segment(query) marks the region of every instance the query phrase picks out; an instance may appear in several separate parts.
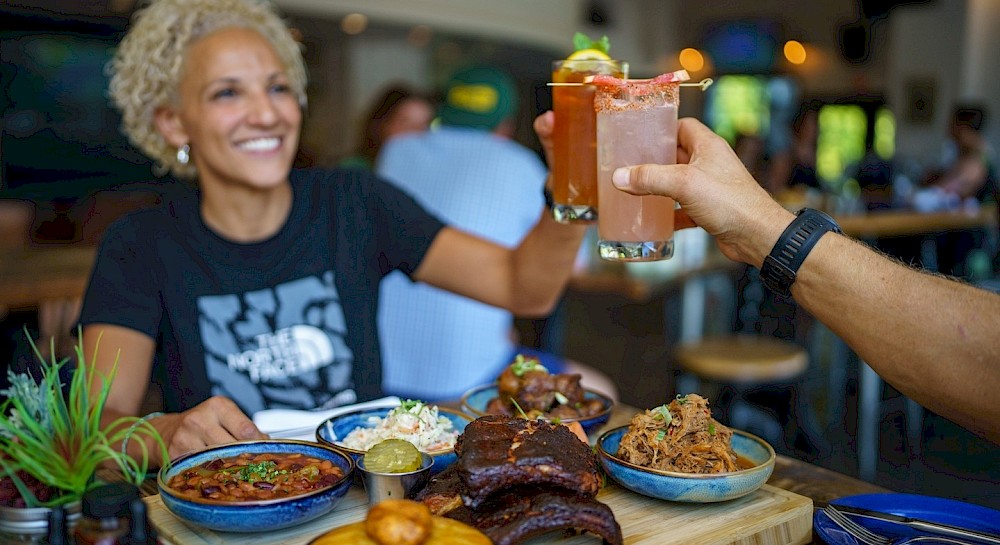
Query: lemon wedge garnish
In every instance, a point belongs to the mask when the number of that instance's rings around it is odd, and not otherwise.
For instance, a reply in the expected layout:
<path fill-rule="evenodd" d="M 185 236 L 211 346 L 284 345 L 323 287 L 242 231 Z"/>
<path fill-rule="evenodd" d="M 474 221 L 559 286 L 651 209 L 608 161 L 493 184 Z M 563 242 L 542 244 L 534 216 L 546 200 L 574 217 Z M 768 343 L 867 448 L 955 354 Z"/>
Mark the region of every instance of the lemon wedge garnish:
<path fill-rule="evenodd" d="M 586 49 L 577 50 L 567 57 L 567 60 L 611 60 L 611 57 L 606 53 L 598 49 L 590 48 Z"/>
<path fill-rule="evenodd" d="M 612 60 L 610 56 L 602 50 L 593 48 L 578 50 L 569 55 L 562 65 L 562 70 L 570 72 L 585 74 L 596 74 L 605 73 L 610 74 L 619 72 L 618 63 L 609 66 L 607 62 Z"/>

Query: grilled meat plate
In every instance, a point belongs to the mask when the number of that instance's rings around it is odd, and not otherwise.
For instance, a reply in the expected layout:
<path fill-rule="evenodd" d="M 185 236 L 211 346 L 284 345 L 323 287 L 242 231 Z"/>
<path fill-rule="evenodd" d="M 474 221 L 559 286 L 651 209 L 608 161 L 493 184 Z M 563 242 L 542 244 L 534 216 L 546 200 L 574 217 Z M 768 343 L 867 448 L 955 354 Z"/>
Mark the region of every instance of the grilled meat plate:
<path fill-rule="evenodd" d="M 539 420 L 529 420 L 499 415 L 488 415 L 479 418 L 468 425 L 456 444 L 458 474 L 465 486 L 463 500 L 466 506 L 475 509 L 492 494 L 514 486 L 547 485 L 561 488 L 578 495 L 594 497 L 601 487 L 597 461 L 590 448 L 564 426 Z"/>
<path fill-rule="evenodd" d="M 515 486 L 498 492 L 487 499 L 474 510 L 466 506 L 461 498 L 468 493 L 459 475 L 457 467 L 453 465 L 430 479 L 429 483 L 414 498 L 428 505 L 433 514 L 454 519 L 478 529 L 488 536 L 496 545 L 514 545 L 535 536 L 557 530 L 575 531 L 584 530 L 599 536 L 608 544 L 621 545 L 623 541 L 620 528 L 610 508 L 589 495 L 579 495 L 561 488 L 546 485 L 536 486 Z"/>

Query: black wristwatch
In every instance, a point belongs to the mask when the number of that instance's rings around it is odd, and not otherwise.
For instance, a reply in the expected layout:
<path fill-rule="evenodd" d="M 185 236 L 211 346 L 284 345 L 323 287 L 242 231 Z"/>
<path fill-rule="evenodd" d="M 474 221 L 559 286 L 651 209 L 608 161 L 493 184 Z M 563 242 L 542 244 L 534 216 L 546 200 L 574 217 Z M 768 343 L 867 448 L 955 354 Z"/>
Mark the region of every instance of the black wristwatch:
<path fill-rule="evenodd" d="M 795 280 L 797 272 L 811 250 L 822 236 L 827 232 L 842 233 L 841 229 L 831 217 L 819 210 L 804 208 L 798 212 L 796 217 L 778 239 L 770 253 L 765 259 L 761 268 L 760 277 L 763 284 L 773 291 L 784 296 L 790 296 L 790 289 Z"/>

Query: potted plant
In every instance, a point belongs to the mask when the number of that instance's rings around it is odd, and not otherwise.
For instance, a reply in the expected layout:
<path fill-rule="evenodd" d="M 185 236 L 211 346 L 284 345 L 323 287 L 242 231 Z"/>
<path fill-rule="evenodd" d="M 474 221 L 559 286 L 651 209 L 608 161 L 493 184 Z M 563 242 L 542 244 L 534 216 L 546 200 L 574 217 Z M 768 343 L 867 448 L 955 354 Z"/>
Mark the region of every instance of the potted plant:
<path fill-rule="evenodd" d="M 63 505 L 71 514 L 79 512 L 79 501 L 87 490 L 101 484 L 94 477 L 99 466 L 115 465 L 126 479 L 138 485 L 145 478 L 148 467 L 148 453 L 144 449 L 142 457 L 136 460 L 114 447 L 131 435 L 153 437 L 167 460 L 166 446 L 153 426 L 139 417 L 122 417 L 106 427 L 101 427 L 101 417 L 118 365 L 117 359 L 109 377 L 102 377 L 85 357 L 81 341 L 75 346 L 76 364 L 72 370 L 66 368 L 70 359 L 56 360 L 54 346 L 49 360 L 43 357 L 29 335 L 29 341 L 39 363 L 36 373 L 7 371 L 11 387 L 1 392 L 5 397 L 0 404 L 0 527 L 37 530 L 46 528 L 49 508 Z M 60 374 L 65 369 L 70 377 L 68 385 L 64 384 Z"/>

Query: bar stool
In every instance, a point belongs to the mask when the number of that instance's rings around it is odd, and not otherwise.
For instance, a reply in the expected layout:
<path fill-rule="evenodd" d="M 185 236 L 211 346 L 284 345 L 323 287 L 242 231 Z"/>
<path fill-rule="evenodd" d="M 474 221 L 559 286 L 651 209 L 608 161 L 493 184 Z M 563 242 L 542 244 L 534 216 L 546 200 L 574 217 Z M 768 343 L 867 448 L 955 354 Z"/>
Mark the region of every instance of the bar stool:
<path fill-rule="evenodd" d="M 791 387 L 805 372 L 809 359 L 805 349 L 794 343 L 767 336 L 746 334 L 711 336 L 692 342 L 682 343 L 675 351 L 675 360 L 683 371 L 678 380 L 679 393 L 697 392 L 710 385 L 720 388 L 719 397 L 713 403 L 722 422 L 737 429 L 745 430 L 752 429 L 773 445 L 780 443 L 791 449 L 794 443 L 794 434 L 791 440 L 774 417 L 747 402 L 746 394 L 755 389 L 771 386 L 786 389 Z M 793 406 L 801 398 L 793 392 Z M 789 411 L 798 412 L 796 407 L 790 406 Z"/>

